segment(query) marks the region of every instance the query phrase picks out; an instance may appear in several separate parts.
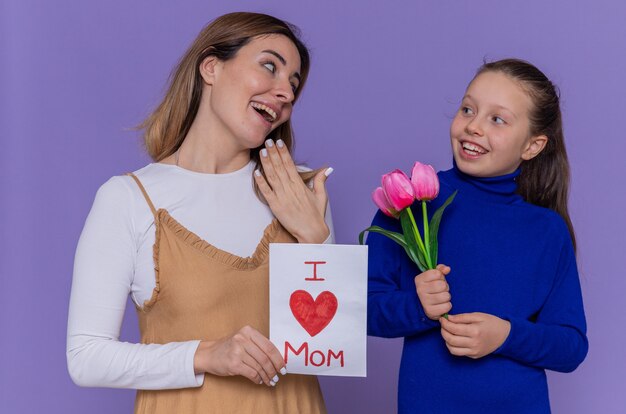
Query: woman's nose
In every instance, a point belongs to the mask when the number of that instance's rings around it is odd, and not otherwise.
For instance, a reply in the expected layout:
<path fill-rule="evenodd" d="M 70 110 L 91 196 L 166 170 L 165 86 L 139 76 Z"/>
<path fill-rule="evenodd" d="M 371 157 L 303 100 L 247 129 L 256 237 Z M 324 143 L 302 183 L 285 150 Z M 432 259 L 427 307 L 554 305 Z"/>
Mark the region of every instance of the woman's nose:
<path fill-rule="evenodd" d="M 283 102 L 288 103 L 292 103 L 295 98 L 295 94 L 293 90 L 293 86 L 289 80 L 279 80 L 276 86 L 275 91 L 276 96 Z"/>

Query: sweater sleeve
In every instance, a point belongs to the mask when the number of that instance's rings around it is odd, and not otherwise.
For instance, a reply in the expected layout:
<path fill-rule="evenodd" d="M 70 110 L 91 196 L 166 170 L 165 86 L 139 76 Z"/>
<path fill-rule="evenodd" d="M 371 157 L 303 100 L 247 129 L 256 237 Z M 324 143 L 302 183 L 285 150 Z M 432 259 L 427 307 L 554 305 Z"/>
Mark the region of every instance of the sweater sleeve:
<path fill-rule="evenodd" d="M 413 269 L 404 269 L 402 264 L 407 261 L 402 255 L 406 254 L 402 247 L 387 237 L 377 233 L 369 232 L 366 243 L 369 247 L 368 270 L 368 335 L 384 337 L 400 337 L 416 335 L 439 327 L 438 323 L 429 319 L 425 314 L 417 294 L 413 280 L 416 275 Z M 379 210 L 373 220 L 372 225 L 396 232 L 402 232 L 397 221 L 385 215 Z M 403 269 L 408 279 L 402 286 Z"/>
<path fill-rule="evenodd" d="M 123 177 L 114 177 L 99 189 L 80 238 L 76 253 L 69 311 L 66 354 L 70 376 L 77 385 L 120 388 L 149 389 L 169 389 L 201 386 L 204 376 L 194 374 L 193 361 L 199 341 L 160 344 L 139 344 L 119 341 L 120 330 L 132 282 L 137 249 L 132 218 L 133 196 Z"/>
<path fill-rule="evenodd" d="M 534 321 L 512 316 L 504 316 L 511 324 L 510 334 L 503 344 L 495 353 L 518 361 L 526 365 L 562 372 L 570 372 L 576 369 L 586 356 L 588 349 L 588 341 L 586 335 L 586 325 L 581 290 L 573 247 L 564 223 L 562 223 L 561 235 L 562 233 L 560 252 L 557 251 L 558 259 L 554 281 L 546 300 Z"/>

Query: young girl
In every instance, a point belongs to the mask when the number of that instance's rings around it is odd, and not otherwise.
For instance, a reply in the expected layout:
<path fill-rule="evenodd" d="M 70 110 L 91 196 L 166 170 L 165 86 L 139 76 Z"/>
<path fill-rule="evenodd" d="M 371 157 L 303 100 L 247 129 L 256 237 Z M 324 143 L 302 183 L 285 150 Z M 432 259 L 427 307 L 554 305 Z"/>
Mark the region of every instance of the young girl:
<path fill-rule="evenodd" d="M 270 242 L 320 243 L 332 240 L 330 220 L 325 220 L 327 199 L 324 182 L 331 169 L 307 173 L 313 184 L 310 190 L 289 155 L 293 144 L 290 121 L 293 106 L 304 85 L 309 69 L 309 53 L 292 26 L 271 16 L 252 13 L 232 13 L 220 17 L 203 29 L 176 67 L 168 90 L 159 108 L 144 122 L 146 147 L 154 162 L 128 176 L 116 176 L 100 187 L 77 248 L 69 312 L 67 354 L 69 373 L 78 385 L 138 389 L 135 413 L 326 413 L 316 376 L 286 375 L 284 359 L 269 339 L 268 259 Z M 129 293 L 137 307 L 141 336 L 141 344 L 119 342 L 120 327 Z"/>
<path fill-rule="evenodd" d="M 439 174 L 442 191 L 429 208 L 432 212 L 456 189 L 459 193 L 443 215 L 439 235 L 439 267 L 421 274 L 397 243 L 376 233 L 370 233 L 368 240 L 370 259 L 368 334 L 385 337 L 405 337 L 399 380 L 399 413 L 550 413 L 545 369 L 572 372 L 584 359 L 588 348 L 585 319 L 575 257 L 575 239 L 567 208 L 569 168 L 564 144 L 558 93 L 543 73 L 529 63 L 511 58 L 483 65 L 470 83 L 450 129 L 454 167 Z M 400 232 L 400 223 L 379 211 L 371 224 Z M 449 320 L 440 316 L 449 312 Z"/>

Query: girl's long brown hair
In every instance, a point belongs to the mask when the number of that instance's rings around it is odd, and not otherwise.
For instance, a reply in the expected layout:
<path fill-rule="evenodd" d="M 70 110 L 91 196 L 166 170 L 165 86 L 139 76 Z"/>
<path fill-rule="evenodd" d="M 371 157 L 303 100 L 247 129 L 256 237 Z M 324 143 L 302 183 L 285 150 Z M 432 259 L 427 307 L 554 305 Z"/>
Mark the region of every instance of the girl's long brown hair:
<path fill-rule="evenodd" d="M 308 76 L 310 65 L 310 56 L 307 48 L 299 37 L 299 29 L 295 26 L 269 15 L 245 12 L 236 12 L 221 16 L 210 23 L 202 30 L 171 73 L 168 88 L 164 98 L 155 111 L 148 116 L 138 127 L 144 130 L 143 138 L 146 150 L 152 159 L 158 162 L 175 153 L 181 145 L 195 119 L 200 104 L 203 82 L 199 69 L 200 63 L 209 56 L 214 56 L 223 61 L 233 58 L 239 49 L 258 36 L 277 34 L 285 36 L 291 40 L 297 48 L 301 61 L 299 86 L 295 93 L 294 103 L 300 94 Z M 295 144 L 290 119 L 276 128 L 271 135 L 274 140 L 281 139 L 292 154 Z M 262 171 L 259 154 L 260 148 L 251 150 L 251 157 Z M 314 172 L 300 173 L 305 181 L 314 176 Z M 259 194 L 256 184 L 255 191 Z"/>
<path fill-rule="evenodd" d="M 521 175 L 517 178 L 518 186 L 518 192 L 527 202 L 540 206 L 549 208 L 557 212 L 567 224 L 574 248 L 576 250 L 576 240 L 573 226 L 568 211 L 568 200 L 570 177 L 570 169 L 564 141 L 564 137 L 560 104 L 560 96 L 557 87 L 535 66 L 525 61 L 517 59 L 505 59 L 483 64 L 479 69 L 476 76 L 486 72 L 501 72 L 519 83 L 532 100 L 533 106 L 529 115 L 531 136 L 546 135 L 548 139 L 546 146 L 538 155 L 530 160 L 521 163 Z"/>

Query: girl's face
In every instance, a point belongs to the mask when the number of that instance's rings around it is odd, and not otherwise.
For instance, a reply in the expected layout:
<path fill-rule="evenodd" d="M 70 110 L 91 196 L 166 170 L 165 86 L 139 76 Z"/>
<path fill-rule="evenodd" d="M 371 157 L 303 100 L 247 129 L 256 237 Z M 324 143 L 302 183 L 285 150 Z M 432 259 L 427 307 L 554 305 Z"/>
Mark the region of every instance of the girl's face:
<path fill-rule="evenodd" d="M 268 35 L 255 38 L 240 49 L 233 58 L 225 61 L 210 57 L 201 62 L 200 71 L 206 84 L 203 93 L 203 99 L 207 100 L 207 115 L 215 133 L 227 139 L 231 138 L 238 149 L 249 149 L 259 147 L 273 130 L 290 118 L 294 97 L 300 81 L 300 56 L 294 43 L 283 35 Z"/>
<path fill-rule="evenodd" d="M 532 105 L 531 99 L 520 84 L 501 72 L 484 72 L 476 77 L 469 85 L 460 107 L 451 125 L 450 133 L 453 155 L 460 170 L 469 175 L 480 177 L 494 177 L 514 172 L 524 160 L 529 160 L 541 152 L 547 141 L 546 136 L 531 137 L 529 115 Z"/>

